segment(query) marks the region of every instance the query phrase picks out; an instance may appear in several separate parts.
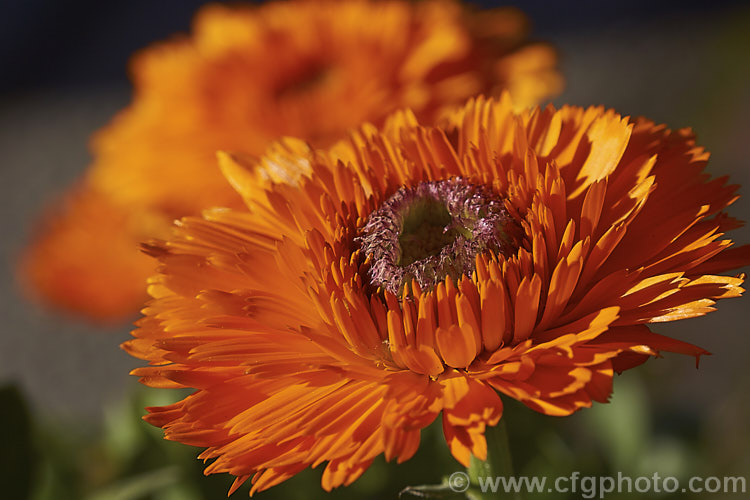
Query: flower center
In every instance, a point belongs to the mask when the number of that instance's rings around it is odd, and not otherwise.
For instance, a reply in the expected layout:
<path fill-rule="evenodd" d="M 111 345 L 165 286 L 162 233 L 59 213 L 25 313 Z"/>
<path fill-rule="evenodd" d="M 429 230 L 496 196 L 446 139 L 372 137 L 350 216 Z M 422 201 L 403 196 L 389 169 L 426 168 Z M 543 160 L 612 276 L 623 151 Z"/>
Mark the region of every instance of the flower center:
<path fill-rule="evenodd" d="M 408 207 L 403 215 L 402 227 L 399 236 L 400 256 L 398 265 L 407 266 L 417 261 L 423 260 L 440 253 L 443 248 L 453 243 L 459 234 L 458 229 L 452 226 L 452 217 L 446 206 L 437 199 L 426 197 L 414 201 L 413 205 Z"/>
<path fill-rule="evenodd" d="M 472 184 L 460 177 L 446 180 L 423 182 L 412 188 L 401 188 L 369 216 L 357 239 L 364 255 L 370 256 L 369 278 L 372 285 L 384 288 L 395 294 L 401 294 L 406 284 L 415 279 L 422 289 L 431 290 L 449 275 L 455 282 L 463 275 L 470 276 L 474 269 L 476 255 L 487 250 L 508 256 L 516 251 L 510 229 L 516 225 L 505 209 L 501 198 L 485 186 Z"/>
<path fill-rule="evenodd" d="M 302 65 L 295 71 L 287 75 L 278 82 L 275 93 L 277 99 L 287 98 L 304 95 L 313 91 L 324 84 L 326 80 L 330 77 L 333 70 L 332 66 L 322 61 L 311 61 Z"/>

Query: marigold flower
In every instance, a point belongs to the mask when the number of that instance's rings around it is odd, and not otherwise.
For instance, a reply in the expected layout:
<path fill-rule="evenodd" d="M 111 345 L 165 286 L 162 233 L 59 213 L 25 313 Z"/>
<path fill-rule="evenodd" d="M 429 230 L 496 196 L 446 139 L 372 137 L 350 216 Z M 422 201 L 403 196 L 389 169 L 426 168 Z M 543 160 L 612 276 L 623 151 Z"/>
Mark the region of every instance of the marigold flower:
<path fill-rule="evenodd" d="M 76 187 L 62 199 L 50 205 L 32 236 L 32 242 L 20 263 L 22 286 L 31 294 L 41 294 L 65 311 L 83 314 L 97 321 L 106 321 L 132 314 L 132 305 L 143 300 L 143 291 L 133 286 L 119 286 L 123 283 L 138 282 L 143 284 L 154 271 L 153 262 L 146 256 L 133 251 L 133 238 L 140 233 L 142 239 L 152 238 L 154 234 L 167 234 L 169 227 L 162 218 L 155 218 L 148 213 L 128 213 L 101 194 L 85 188 Z"/>
<path fill-rule="evenodd" d="M 430 122 L 448 106 L 459 104 L 472 95 L 508 89 L 526 105 L 557 92 L 561 84 L 554 51 L 548 45 L 527 43 L 527 20 L 515 9 L 470 12 L 454 1 L 295 1 L 248 7 L 207 6 L 197 14 L 192 35 L 161 43 L 138 54 L 131 65 L 135 89 L 133 103 L 92 139 L 93 164 L 85 177 L 88 187 L 125 213 L 149 212 L 167 225 L 174 219 L 214 206 L 238 206 L 242 203 L 214 165 L 216 149 L 240 150 L 260 156 L 271 141 L 286 135 L 298 137 L 318 146 L 327 146 L 364 121 L 379 124 L 393 110 L 410 107 L 420 119 Z M 64 276 L 55 274 L 56 260 L 74 261 L 71 249 L 49 233 L 46 247 L 59 249 L 32 264 L 46 269 L 33 272 L 50 278 L 38 288 L 53 302 L 66 306 L 57 296 L 87 290 L 93 292 L 73 300 L 94 306 L 99 297 L 127 287 L 134 298 L 145 288 L 139 276 L 99 286 L 93 281 L 72 291 Z M 134 256 L 143 230 L 133 222 L 132 244 Z M 136 312 L 142 298 L 122 305 L 122 312 Z M 79 219 L 59 222 L 64 228 L 88 223 Z M 106 317 L 109 311 L 93 310 L 95 315 Z M 105 240 L 98 247 L 107 253 Z M 68 239 L 60 228 L 59 238 Z M 151 232 L 150 237 L 167 236 Z M 82 259 L 78 265 L 92 265 Z"/>
<path fill-rule="evenodd" d="M 231 491 L 252 476 L 252 494 L 285 480 L 306 467 L 328 462 L 321 480 L 326 490 L 355 481 L 378 454 L 403 462 L 419 447 L 420 431 L 442 413 L 444 436 L 455 459 L 467 466 L 471 455 L 486 458 L 485 429 L 498 423 L 503 409 L 498 391 L 548 415 L 565 415 L 610 397 L 613 375 L 665 350 L 699 357 L 705 350 L 649 331 L 649 324 L 707 314 L 717 299 L 741 295 L 743 278 L 718 274 L 750 261 L 748 245 L 733 251 L 722 233 L 740 224 L 722 211 L 736 199 L 736 187 L 702 173 L 708 157 L 689 130 L 673 131 L 644 119 L 630 120 L 604 108 L 551 107 L 515 113 L 508 95 L 499 100 L 473 99 L 438 128 L 421 126 L 410 112 L 397 112 L 381 131 L 367 125 L 328 151 L 290 138 L 274 145 L 259 163 L 232 154 L 220 154 L 221 169 L 246 202 L 248 210 L 209 210 L 201 217 L 183 218 L 173 239 L 144 246 L 160 263 L 160 274 L 150 281 L 152 300 L 125 350 L 151 364 L 133 371 L 147 385 L 166 388 L 189 387 L 197 391 L 173 405 L 150 408 L 146 421 L 163 428 L 167 439 L 207 448 L 199 457 L 212 460 L 205 473 L 229 472 L 237 477 Z"/>

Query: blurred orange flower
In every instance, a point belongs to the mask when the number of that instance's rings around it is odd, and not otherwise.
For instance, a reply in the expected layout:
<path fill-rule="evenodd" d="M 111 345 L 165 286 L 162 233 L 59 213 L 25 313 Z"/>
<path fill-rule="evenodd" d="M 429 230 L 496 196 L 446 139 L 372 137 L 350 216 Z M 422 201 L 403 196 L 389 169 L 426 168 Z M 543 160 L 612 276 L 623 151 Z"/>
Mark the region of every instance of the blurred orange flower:
<path fill-rule="evenodd" d="M 76 187 L 51 207 L 40 222 L 37 232 L 23 259 L 25 284 L 62 308 L 87 314 L 92 320 L 105 321 L 132 313 L 132 304 L 143 301 L 143 287 L 123 286 L 133 281 L 143 283 L 155 270 L 150 258 L 133 250 L 135 234 L 146 240 L 154 234 L 165 234 L 168 229 L 168 222 L 147 213 L 127 212 L 99 192 L 83 187 Z"/>
<path fill-rule="evenodd" d="M 285 480 L 307 467 L 328 462 L 321 481 L 326 490 L 353 482 L 381 452 L 388 459 L 407 460 L 418 448 L 421 430 L 442 413 L 444 436 L 455 459 L 467 466 L 471 455 L 485 459 L 487 447 L 483 432 L 502 418 L 500 392 L 548 415 L 565 415 L 609 398 L 614 373 L 630 368 L 665 350 L 699 357 L 705 350 L 649 331 L 648 324 L 704 315 L 718 299 L 741 295 L 743 278 L 719 274 L 750 261 L 748 245 L 733 251 L 722 233 L 740 224 L 722 211 L 737 198 L 736 187 L 702 173 L 708 157 L 689 130 L 671 131 L 642 118 L 634 121 L 602 108 L 552 107 L 515 112 L 507 93 L 501 100 L 472 100 L 439 128 L 423 127 L 409 111 L 395 114 L 381 131 L 367 125 L 331 149 L 312 149 L 300 140 L 287 139 L 274 145 L 260 162 L 221 153 L 221 168 L 250 210 L 216 209 L 182 220 L 173 239 L 145 246 L 159 260 L 161 273 L 150 281 L 152 300 L 125 350 L 151 364 L 133 371 L 149 387 L 197 389 L 190 396 L 170 406 L 149 408 L 148 422 L 163 428 L 167 439 L 207 448 L 199 457 L 212 460 L 205 473 L 227 472 L 237 477 L 231 491 L 252 476 L 252 494 Z"/>
<path fill-rule="evenodd" d="M 406 106 L 429 123 L 448 106 L 459 104 L 471 95 L 509 89 L 522 105 L 534 103 L 558 91 L 561 85 L 554 52 L 548 45 L 527 43 L 527 20 L 516 10 L 470 11 L 451 1 L 361 1 L 304 1 L 272 2 L 258 7 L 207 6 L 196 15 L 193 33 L 146 49 L 133 59 L 132 72 L 135 89 L 133 103 L 93 138 L 94 163 L 85 176 L 85 188 L 124 214 L 149 214 L 149 218 L 161 218 L 163 227 L 177 217 L 194 214 L 212 206 L 236 206 L 241 202 L 222 177 L 213 162 L 216 149 L 240 150 L 260 156 L 271 140 L 287 135 L 299 137 L 316 146 L 328 146 L 348 130 L 366 121 L 378 124 L 392 111 Z M 130 237 L 134 255 L 125 255 L 126 262 L 138 259 L 136 246 L 145 232 L 154 237 L 167 234 L 145 231 L 136 220 L 123 225 L 129 236 L 118 236 L 109 248 L 104 232 L 113 231 L 86 220 L 80 210 L 50 209 L 62 213 L 34 240 L 47 250 L 30 249 L 26 269 L 35 288 L 47 301 L 93 318 L 118 320 L 136 311 L 143 299 L 143 272 L 82 283 L 88 276 L 107 275 L 121 251 L 114 247 Z M 97 248 L 108 257 L 92 260 L 72 250 L 86 245 L 67 234 L 66 228 L 88 227 L 90 232 L 80 238 L 97 242 Z M 59 274 L 60 262 L 89 269 L 71 284 L 67 274 Z M 116 301 L 116 297 L 103 298 L 117 288 L 121 306 L 100 308 L 100 302 Z"/>

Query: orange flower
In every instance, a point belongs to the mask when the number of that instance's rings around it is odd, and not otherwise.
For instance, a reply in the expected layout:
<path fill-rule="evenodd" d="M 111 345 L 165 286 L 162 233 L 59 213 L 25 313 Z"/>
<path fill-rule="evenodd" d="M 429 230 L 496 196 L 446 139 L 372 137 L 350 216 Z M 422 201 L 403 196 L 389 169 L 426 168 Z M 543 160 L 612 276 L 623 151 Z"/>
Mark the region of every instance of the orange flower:
<path fill-rule="evenodd" d="M 363 1 L 304 1 L 272 2 L 259 7 L 208 6 L 197 14 L 192 36 L 161 43 L 140 53 L 133 61 L 134 102 L 93 138 L 92 148 L 95 160 L 86 177 L 86 186 L 126 214 L 147 212 L 167 226 L 173 218 L 199 213 L 204 207 L 241 205 L 241 201 L 229 187 L 214 164 L 217 149 L 238 149 L 260 156 L 271 141 L 288 134 L 321 146 L 327 146 L 364 121 L 378 124 L 393 110 L 409 106 L 422 120 L 431 121 L 450 105 L 456 105 L 478 92 L 491 93 L 506 87 L 525 104 L 534 103 L 560 89 L 554 51 L 546 45 L 525 43 L 527 26 L 522 14 L 512 9 L 478 12 L 468 11 L 453 1 L 408 2 L 399 0 L 379 2 Z M 95 316 L 107 318 L 110 312 L 93 307 L 101 295 L 128 288 L 128 296 L 139 297 L 144 285 L 136 276 L 101 286 L 92 281 L 73 290 L 65 276 L 55 274 L 56 260 L 72 262 L 71 248 L 61 241 L 69 238 L 61 228 L 47 235 L 44 246 L 58 250 L 30 264 L 36 274 L 49 277 L 39 288 L 52 302 L 65 306 L 56 296 L 89 290 L 94 293 L 71 299 L 81 303 L 89 302 Z M 129 234 L 135 255 L 143 228 L 136 222 L 127 224 L 135 230 Z M 135 312 L 144 297 L 121 305 L 118 312 Z M 96 276 L 108 271 L 87 259 L 75 265 L 97 267 Z M 59 220 L 60 227 L 74 227 L 87 221 Z M 120 252 L 103 241 L 97 244 L 103 252 Z M 151 233 L 151 237 L 165 237 L 166 233 Z"/>
<path fill-rule="evenodd" d="M 507 94 L 501 100 L 472 100 L 440 128 L 423 127 L 410 112 L 396 113 L 381 132 L 369 125 L 329 150 L 316 150 L 293 138 L 274 145 L 261 162 L 249 162 L 238 155 L 220 154 L 221 169 L 246 202 L 249 211 L 215 210 L 181 220 L 172 240 L 145 246 L 147 252 L 159 259 L 161 273 L 150 281 L 152 300 L 125 350 L 151 364 L 133 371 L 147 385 L 166 388 L 191 387 L 197 391 L 171 406 L 150 408 L 146 420 L 164 429 L 166 438 L 206 448 L 200 458 L 214 459 L 205 472 L 237 475 L 232 491 L 252 475 L 252 494 L 285 480 L 306 467 L 328 462 L 321 481 L 326 490 L 354 481 L 378 454 L 404 462 L 419 448 L 420 431 L 442 413 L 444 436 L 456 460 L 468 466 L 470 455 L 486 458 L 485 428 L 499 423 L 503 407 L 496 390 L 548 415 L 565 415 L 609 398 L 613 375 L 665 350 L 699 357 L 705 350 L 651 332 L 647 324 L 704 315 L 717 299 L 740 296 L 743 278 L 716 274 L 750 261 L 749 246 L 731 251 L 723 233 L 739 224 L 722 210 L 736 199 L 736 188 L 702 174 L 708 156 L 687 130 L 672 131 L 644 119 L 633 121 L 601 108 L 534 109 L 516 114 Z"/>
<path fill-rule="evenodd" d="M 144 255 L 133 251 L 133 237 L 139 233 L 144 240 L 155 234 L 167 234 L 168 227 L 162 219 L 155 220 L 147 214 L 127 213 L 97 192 L 77 186 L 61 200 L 51 205 L 33 235 L 31 244 L 20 265 L 22 284 L 29 295 L 40 294 L 64 311 L 84 315 L 98 321 L 107 321 L 115 317 L 125 317 L 132 314 L 132 305 L 142 299 L 145 282 L 154 270 L 153 262 Z M 120 285 L 132 283 L 141 283 L 141 287 Z"/>

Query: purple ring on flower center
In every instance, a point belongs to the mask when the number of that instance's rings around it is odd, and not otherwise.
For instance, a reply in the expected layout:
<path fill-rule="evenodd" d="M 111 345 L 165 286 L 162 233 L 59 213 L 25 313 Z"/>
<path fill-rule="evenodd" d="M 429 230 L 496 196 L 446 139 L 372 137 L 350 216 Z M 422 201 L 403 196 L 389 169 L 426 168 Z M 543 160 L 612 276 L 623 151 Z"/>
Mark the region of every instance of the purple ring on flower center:
<path fill-rule="evenodd" d="M 449 275 L 456 282 L 462 275 L 471 276 L 475 268 L 475 255 L 488 250 L 508 256 L 516 252 L 509 225 L 517 225 L 504 207 L 503 199 L 486 186 L 472 184 L 459 176 L 452 179 L 424 182 L 410 188 L 404 187 L 398 190 L 375 211 L 371 213 L 357 238 L 363 255 L 370 256 L 369 280 L 371 284 L 400 296 L 407 283 L 415 280 L 423 290 L 431 290 Z"/>

